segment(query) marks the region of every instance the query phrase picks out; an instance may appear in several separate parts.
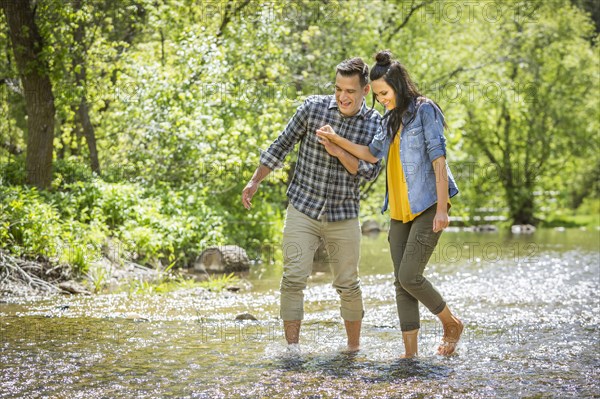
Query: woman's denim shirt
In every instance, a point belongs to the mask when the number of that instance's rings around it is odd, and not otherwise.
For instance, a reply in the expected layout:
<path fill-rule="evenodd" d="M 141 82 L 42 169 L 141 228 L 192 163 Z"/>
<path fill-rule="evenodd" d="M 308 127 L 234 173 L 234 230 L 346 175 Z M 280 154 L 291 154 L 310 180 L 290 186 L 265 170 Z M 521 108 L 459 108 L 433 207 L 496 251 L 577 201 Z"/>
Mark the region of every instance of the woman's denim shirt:
<path fill-rule="evenodd" d="M 436 159 L 442 156 L 446 156 L 446 150 L 442 112 L 433 101 L 422 97 L 411 102 L 402 119 L 403 128 L 401 132 L 400 143 L 400 158 L 407 184 L 410 207 L 412 214 L 424 211 L 437 202 L 436 178 L 432 163 Z M 380 159 L 385 156 L 387 165 L 388 150 L 393 139 L 384 121 L 381 131 L 377 134 L 369 145 L 370 152 L 376 157 Z M 459 192 L 452 174 L 446 162 L 448 178 L 449 197 L 453 197 Z M 389 195 L 386 181 L 386 195 L 382 209 L 382 213 L 386 211 L 388 206 Z"/>

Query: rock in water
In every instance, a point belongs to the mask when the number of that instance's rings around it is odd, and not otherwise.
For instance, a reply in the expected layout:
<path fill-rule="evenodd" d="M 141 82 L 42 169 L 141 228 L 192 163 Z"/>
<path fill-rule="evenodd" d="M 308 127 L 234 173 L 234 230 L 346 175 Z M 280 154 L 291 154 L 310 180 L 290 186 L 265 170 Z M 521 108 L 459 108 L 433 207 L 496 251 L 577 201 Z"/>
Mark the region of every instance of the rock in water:
<path fill-rule="evenodd" d="M 215 272 L 228 273 L 240 271 L 246 271 L 249 269 L 250 265 L 249 259 L 244 249 L 235 245 L 227 245 L 223 246 L 217 246 L 208 248 L 200 254 L 194 265 L 194 269 L 198 271 L 204 270 L 207 272 Z"/>
<path fill-rule="evenodd" d="M 361 230 L 363 235 L 369 235 L 376 234 L 382 231 L 382 229 L 377 222 L 377 221 L 370 219 L 371 220 L 366 220 L 361 226 Z"/>
<path fill-rule="evenodd" d="M 478 232 L 497 232 L 498 230 L 498 228 L 494 225 L 479 225 L 473 227 L 473 231 Z"/>
<path fill-rule="evenodd" d="M 81 284 L 73 280 L 69 280 L 71 281 L 62 282 L 58 285 L 58 289 L 59 288 L 67 293 L 74 294 L 79 294 L 90 295 L 90 292 Z"/>
<path fill-rule="evenodd" d="M 257 318 L 251 314 L 247 313 L 242 313 L 244 314 L 237 315 L 235 319 L 236 320 L 257 320 Z"/>
<path fill-rule="evenodd" d="M 511 226 L 511 232 L 514 234 L 530 234 L 534 233 L 536 229 L 535 226 L 528 224 L 524 224 L 526 225 L 515 225 Z"/>

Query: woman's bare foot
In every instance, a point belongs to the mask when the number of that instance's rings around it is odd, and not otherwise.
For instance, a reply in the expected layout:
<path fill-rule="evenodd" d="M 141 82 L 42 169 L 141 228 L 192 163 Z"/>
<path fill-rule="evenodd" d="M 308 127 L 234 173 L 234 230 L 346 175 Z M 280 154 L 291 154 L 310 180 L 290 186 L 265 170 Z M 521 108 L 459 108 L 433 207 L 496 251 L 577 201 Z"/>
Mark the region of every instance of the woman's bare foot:
<path fill-rule="evenodd" d="M 463 324 L 457 317 L 451 316 L 453 321 L 449 322 L 443 323 L 444 333 L 442 340 L 442 342 L 438 348 L 438 354 L 445 356 L 448 356 L 454 353 L 464 328 Z"/>
<path fill-rule="evenodd" d="M 408 359 L 416 357 L 418 352 L 418 335 L 419 329 L 408 331 L 403 331 L 402 336 L 405 349 L 405 353 L 400 358 Z"/>

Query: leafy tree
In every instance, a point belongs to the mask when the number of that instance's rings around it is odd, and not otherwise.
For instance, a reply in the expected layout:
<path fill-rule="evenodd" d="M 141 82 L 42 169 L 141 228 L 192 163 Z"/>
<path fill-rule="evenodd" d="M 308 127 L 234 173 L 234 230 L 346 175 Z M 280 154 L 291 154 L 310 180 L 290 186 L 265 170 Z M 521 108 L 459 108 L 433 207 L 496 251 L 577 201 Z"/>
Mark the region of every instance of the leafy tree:
<path fill-rule="evenodd" d="M 0 110 L 0 176 L 7 187 L 0 202 L 9 226 L 32 209 L 54 209 L 47 234 L 56 242 L 87 243 L 76 232 L 92 231 L 100 243 L 105 236 L 133 243 L 138 261 L 154 264 L 176 261 L 185 265 L 207 244 L 236 243 L 252 250 L 251 257 L 271 258 L 279 242 L 287 182 L 294 173 L 295 155 L 264 183 L 250 213 L 241 207 L 239 194 L 258 163 L 260 152 L 276 138 L 307 94 L 332 94 L 335 65 L 345 58 L 359 55 L 372 65 L 374 52 L 387 47 L 405 64 L 423 93 L 441 104 L 450 127 L 446 132 L 449 158 L 462 192 L 454 201 L 454 215 L 477 216 L 481 209 L 493 208 L 517 223 L 535 222 L 562 207 L 593 207 L 598 194 L 597 181 L 598 80 L 597 33 L 585 8 L 591 10 L 587 1 L 454 2 L 443 0 L 393 0 L 382 2 L 302 0 L 291 2 L 161 0 L 93 1 L 40 0 L 34 3 L 3 0 L 0 16 Z M 50 118 L 54 126 L 42 135 L 51 149 L 49 158 L 34 157 L 38 163 L 54 161 L 54 179 L 45 174 L 41 192 L 20 190 L 33 167 L 31 139 L 40 135 L 31 112 Z M 15 50 L 8 9 L 29 12 L 38 34 L 18 36 L 37 40 L 32 45 L 39 68 L 23 69 Z M 362 217 L 378 214 L 386 180 L 381 177 L 374 184 L 363 187 Z M 48 87 L 46 107 L 31 107 L 23 73 L 30 73 Z M 29 240 L 25 223 L 22 231 L 0 231 L 27 255 L 39 246 L 39 241 Z M 18 213 L 7 197 L 27 203 L 27 211 Z M 41 234 L 46 226 L 35 217 L 27 222 Z M 49 103 L 56 107 L 51 119 Z"/>
<path fill-rule="evenodd" d="M 597 78 L 598 60 L 587 39 L 593 32 L 593 26 L 579 10 L 564 1 L 540 2 L 528 17 L 509 19 L 494 29 L 497 39 L 490 46 L 487 57 L 495 60 L 494 64 L 470 74 L 471 81 L 492 81 L 484 87 L 485 102 L 464 102 L 467 121 L 463 136 L 472 150 L 481 152 L 497 169 L 499 182 L 503 187 L 510 217 L 516 223 L 535 223 L 535 194 L 545 180 L 565 171 L 565 165 L 575 158 L 594 156 L 597 144 L 594 139 L 598 129 L 598 110 L 594 100 L 600 95 Z M 563 175 L 562 183 L 568 182 L 572 177 Z"/>

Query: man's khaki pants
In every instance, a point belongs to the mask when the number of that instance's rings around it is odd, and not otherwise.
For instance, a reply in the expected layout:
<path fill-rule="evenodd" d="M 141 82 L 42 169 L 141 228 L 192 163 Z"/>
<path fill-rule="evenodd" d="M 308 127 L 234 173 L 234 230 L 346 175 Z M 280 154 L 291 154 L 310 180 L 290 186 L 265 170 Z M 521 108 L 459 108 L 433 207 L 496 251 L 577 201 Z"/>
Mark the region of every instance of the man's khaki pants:
<path fill-rule="evenodd" d="M 280 314 L 283 321 L 302 320 L 304 315 L 304 290 L 307 284 L 307 280 L 311 273 L 314 255 L 320 243 L 320 239 L 324 240 L 330 262 L 330 266 L 333 276 L 333 285 L 340 297 L 341 303 L 340 309 L 342 318 L 347 321 L 361 321 L 364 313 L 358 270 L 360 255 L 360 243 L 361 233 L 358 218 L 343 221 L 331 222 L 324 220 L 313 220 L 289 204 L 285 223 L 283 237 L 283 245 L 284 267 L 281 285 L 281 305 Z"/>

